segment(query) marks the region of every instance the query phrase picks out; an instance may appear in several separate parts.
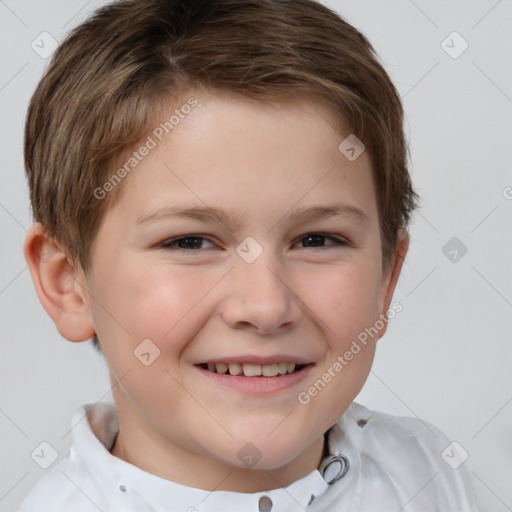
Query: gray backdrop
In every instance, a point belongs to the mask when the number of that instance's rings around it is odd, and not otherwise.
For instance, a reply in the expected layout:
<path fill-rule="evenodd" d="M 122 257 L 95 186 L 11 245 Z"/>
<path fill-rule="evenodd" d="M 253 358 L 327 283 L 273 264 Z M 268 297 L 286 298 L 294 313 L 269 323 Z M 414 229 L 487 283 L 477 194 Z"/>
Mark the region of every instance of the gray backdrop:
<path fill-rule="evenodd" d="M 502 512 L 512 509 L 512 377 L 511 364 L 512 274 L 510 267 L 512 252 L 512 120 L 512 0 L 431 1 L 423 0 L 333 0 L 326 2 L 369 37 L 402 96 L 406 112 L 406 128 L 411 148 L 413 181 L 422 198 L 422 208 L 414 218 L 411 247 L 394 299 L 403 303 L 403 311 L 391 322 L 387 335 L 379 342 L 376 363 L 367 383 L 357 400 L 370 408 L 399 415 L 418 416 L 438 426 L 470 455 L 466 461 L 483 511 Z M 45 471 L 32 457 L 43 441 L 52 444 L 60 459 L 65 456 L 70 443 L 69 420 L 71 412 L 82 403 L 111 400 L 106 366 L 88 343 L 70 343 L 61 338 L 36 296 L 22 252 L 23 237 L 31 223 L 27 188 L 22 163 L 23 122 L 28 102 L 45 66 L 53 38 L 57 41 L 103 1 L 88 0 L 0 0 L 0 41 L 2 49 L 0 73 L 0 124 L 1 158 L 0 215 L 1 236 L 0 303 L 2 338 L 0 413 L 1 450 L 0 511 L 11 511 Z"/>

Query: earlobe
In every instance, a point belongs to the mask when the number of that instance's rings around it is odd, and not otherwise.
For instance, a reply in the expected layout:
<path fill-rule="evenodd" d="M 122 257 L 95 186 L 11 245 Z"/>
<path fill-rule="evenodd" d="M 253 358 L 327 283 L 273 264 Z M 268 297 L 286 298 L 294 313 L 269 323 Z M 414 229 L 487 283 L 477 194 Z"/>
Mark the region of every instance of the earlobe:
<path fill-rule="evenodd" d="M 44 308 L 54 321 L 59 332 L 62 336 L 70 341 L 84 341 L 89 339 L 96 333 L 90 314 L 84 275 L 80 268 L 76 268 L 69 260 L 57 241 L 49 235 L 44 227 L 39 223 L 35 223 L 28 232 L 24 244 L 24 253 L 38 297 Z"/>

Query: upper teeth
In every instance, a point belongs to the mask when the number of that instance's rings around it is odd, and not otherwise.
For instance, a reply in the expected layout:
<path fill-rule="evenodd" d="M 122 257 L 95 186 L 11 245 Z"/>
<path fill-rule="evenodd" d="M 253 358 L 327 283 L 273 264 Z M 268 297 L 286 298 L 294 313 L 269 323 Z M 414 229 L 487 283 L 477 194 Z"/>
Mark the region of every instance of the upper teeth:
<path fill-rule="evenodd" d="M 222 374 L 228 373 L 235 376 L 242 373 L 246 376 L 259 376 L 272 377 L 281 374 L 291 373 L 295 370 L 296 364 L 294 363 L 281 363 L 265 365 L 232 363 L 228 364 L 220 363 L 216 364 L 208 363 L 208 370 Z"/>

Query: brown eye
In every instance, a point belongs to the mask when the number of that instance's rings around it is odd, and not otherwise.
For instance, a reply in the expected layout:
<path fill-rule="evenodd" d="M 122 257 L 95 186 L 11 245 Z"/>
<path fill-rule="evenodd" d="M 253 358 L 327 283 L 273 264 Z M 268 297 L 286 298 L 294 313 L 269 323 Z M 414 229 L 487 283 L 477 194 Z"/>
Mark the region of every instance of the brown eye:
<path fill-rule="evenodd" d="M 203 244 L 204 242 L 214 244 L 202 236 L 188 235 L 182 237 L 176 238 L 163 242 L 161 245 L 162 248 L 169 248 L 185 250 L 193 250 L 204 249 Z"/>
<path fill-rule="evenodd" d="M 300 239 L 299 243 L 307 244 L 306 248 L 324 247 L 328 247 L 346 245 L 346 241 L 334 236 L 324 234 L 316 233 L 311 233 L 304 236 Z M 325 242 L 329 241 L 330 243 L 326 245 Z"/>

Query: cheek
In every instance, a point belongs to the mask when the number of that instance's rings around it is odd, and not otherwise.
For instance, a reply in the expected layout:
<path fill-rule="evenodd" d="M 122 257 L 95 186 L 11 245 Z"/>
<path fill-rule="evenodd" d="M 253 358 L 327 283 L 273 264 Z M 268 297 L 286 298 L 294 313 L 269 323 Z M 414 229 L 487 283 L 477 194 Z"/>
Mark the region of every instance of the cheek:
<path fill-rule="evenodd" d="M 368 328 L 372 327 L 378 317 L 378 287 L 376 287 L 376 276 L 365 268 L 352 266 L 348 268 L 332 270 L 321 280 L 322 286 L 318 287 L 316 293 L 310 296 L 312 307 L 319 319 L 318 325 L 325 335 L 325 356 L 320 363 L 318 369 L 309 381 L 305 383 L 298 398 L 300 406 L 308 417 L 315 417 L 325 429 L 336 421 L 358 394 L 369 374 L 374 357 L 376 336 L 372 337 L 368 335 Z"/>
<path fill-rule="evenodd" d="M 110 369 L 117 380 L 121 380 L 120 387 L 135 402 L 149 409 L 155 408 L 155 415 L 162 406 L 162 398 L 172 397 L 177 404 L 185 399 L 180 385 L 173 376 L 180 380 L 179 373 L 180 357 L 184 348 L 202 326 L 202 318 L 198 318 L 201 301 L 218 279 L 188 268 L 171 271 L 169 265 L 161 264 L 143 267 L 137 263 L 129 264 L 129 259 L 125 258 L 122 265 L 116 267 L 115 272 L 99 273 L 95 276 L 95 283 L 91 291 L 96 300 L 91 302 L 99 339 L 103 340 L 102 347 Z"/>
<path fill-rule="evenodd" d="M 309 275 L 302 286 L 305 305 L 310 307 L 314 313 L 313 318 L 317 318 L 324 331 L 332 349 L 340 351 L 365 328 L 373 324 L 378 316 L 379 295 L 378 278 L 376 272 L 367 266 L 361 264 L 335 268 L 329 267 L 314 275 Z"/>
<path fill-rule="evenodd" d="M 180 352 L 193 330 L 200 327 L 197 317 L 198 306 L 218 279 L 212 275 L 206 275 L 191 266 L 171 269 L 169 264 L 159 263 L 149 266 L 140 264 L 134 259 L 130 265 L 129 259 L 125 258 L 123 264 L 116 267 L 115 272 L 97 274 L 92 294 L 96 298 L 92 302 L 99 337 L 122 351 L 133 350 L 145 339 L 150 339 L 163 351 Z"/>

